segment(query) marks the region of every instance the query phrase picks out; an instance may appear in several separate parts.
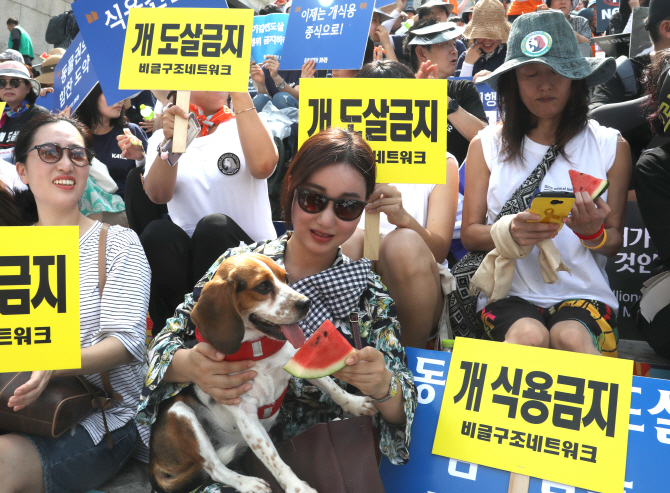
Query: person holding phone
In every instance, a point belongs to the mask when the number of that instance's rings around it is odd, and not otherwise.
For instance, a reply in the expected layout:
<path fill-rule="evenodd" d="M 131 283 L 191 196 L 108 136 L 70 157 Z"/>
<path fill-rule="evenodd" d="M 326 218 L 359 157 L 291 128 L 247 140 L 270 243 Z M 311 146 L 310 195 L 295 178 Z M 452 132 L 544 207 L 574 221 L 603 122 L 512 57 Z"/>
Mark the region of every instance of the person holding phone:
<path fill-rule="evenodd" d="M 139 236 L 153 272 L 149 312 L 156 333 L 161 330 L 183 298 L 224 250 L 275 236 L 266 180 L 273 172 L 278 160 L 277 150 L 269 131 L 259 117 L 248 93 L 209 92 L 193 91 L 190 96 L 191 132 L 200 127 L 184 154 L 172 153 L 175 118 L 189 119 L 189 114 L 178 106 L 170 106 L 164 109 L 162 120 L 163 128 L 154 132 L 149 142 L 144 175 L 144 190 L 151 201 L 157 204 L 167 204 L 169 218 L 156 219 L 148 223 Z M 129 215 L 141 215 L 142 211 L 132 210 Z"/>
<path fill-rule="evenodd" d="M 588 118 L 588 88 L 607 80 L 615 71 L 614 59 L 585 59 L 580 53 L 570 25 L 560 11 L 545 11 L 523 15 L 512 25 L 505 64 L 483 80 L 496 91 L 503 124 L 482 130 L 469 147 L 466 175 L 461 239 L 467 250 L 488 252 L 496 246 L 491 234 L 492 226 L 501 216 L 509 221 L 508 238 L 520 246 L 534 245 L 551 238 L 569 272 L 558 272 L 555 284 L 543 283 L 538 247 L 515 262 L 513 279 L 507 297 L 490 303 L 480 297 L 478 316 L 486 335 L 497 341 L 593 354 L 616 355 L 618 302 L 611 290 L 605 270 L 607 257 L 614 256 L 622 246 L 628 184 L 631 172 L 630 147 L 616 130 L 604 127 Z M 542 192 L 572 192 L 570 169 L 610 181 L 609 189 L 594 202 L 587 192 L 576 193 L 570 216 L 562 219 L 563 228 L 554 222 L 541 222 L 542 216 L 527 211 L 530 196 L 538 189 Z M 509 197 L 518 197 L 519 201 L 508 202 Z"/>

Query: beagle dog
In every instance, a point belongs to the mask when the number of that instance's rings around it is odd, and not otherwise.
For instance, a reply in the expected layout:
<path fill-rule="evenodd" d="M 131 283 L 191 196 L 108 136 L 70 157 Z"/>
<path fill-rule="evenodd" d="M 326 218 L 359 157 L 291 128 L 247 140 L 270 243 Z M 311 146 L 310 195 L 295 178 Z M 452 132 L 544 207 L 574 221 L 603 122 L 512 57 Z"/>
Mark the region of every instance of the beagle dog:
<path fill-rule="evenodd" d="M 241 396 L 241 403 L 237 405 L 223 405 L 194 385 L 162 403 L 151 432 L 149 473 L 152 486 L 157 493 L 188 492 L 210 479 L 230 486 L 242 493 L 271 493 L 270 485 L 258 478 L 243 476 L 227 468 L 227 464 L 250 447 L 271 472 L 285 491 L 291 493 L 318 493 L 297 477 L 280 458 L 267 432 L 276 422 L 278 411 L 287 389 L 290 375 L 282 369 L 304 342 L 303 332 L 296 323 L 307 315 L 311 300 L 286 285 L 286 272 L 267 256 L 256 254 L 242 254 L 227 259 L 221 263 L 215 275 L 204 287 L 191 315 L 199 341 L 207 341 L 229 360 L 255 360 L 256 377 L 251 390 Z M 329 377 L 308 381 L 326 393 L 348 413 L 355 415 L 374 415 L 377 411 L 368 397 L 351 395 L 343 390 Z"/>

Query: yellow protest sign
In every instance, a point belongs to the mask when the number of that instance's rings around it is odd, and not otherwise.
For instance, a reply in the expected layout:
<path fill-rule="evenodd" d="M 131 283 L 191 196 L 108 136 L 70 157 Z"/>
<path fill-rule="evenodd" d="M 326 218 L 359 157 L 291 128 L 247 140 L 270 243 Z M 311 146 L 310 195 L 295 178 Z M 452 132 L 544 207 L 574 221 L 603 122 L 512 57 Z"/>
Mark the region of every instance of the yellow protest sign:
<path fill-rule="evenodd" d="M 601 493 L 622 493 L 625 475 L 632 382 L 632 361 L 480 340 L 457 338 L 448 376 L 433 448 L 435 454 L 582 488 Z"/>
<path fill-rule="evenodd" d="M 0 227 L 0 372 L 32 371 L 81 368 L 79 292 L 79 228 L 75 226 L 55 227 Z"/>
<path fill-rule="evenodd" d="M 246 92 L 248 88 L 253 20 L 253 11 L 249 9 L 198 9 L 194 8 L 142 9 L 130 9 L 127 27 L 120 77 L 119 88 L 136 90 L 147 89 L 219 91 Z"/>
<path fill-rule="evenodd" d="M 361 133 L 376 154 L 377 183 L 413 183 L 446 184 L 447 108 L 447 81 L 434 79 L 423 80 L 413 79 L 326 79 L 314 78 L 300 80 L 299 139 L 300 145 L 313 135 L 330 126 L 348 128 Z"/>
<path fill-rule="evenodd" d="M 1 115 L 4 111 L 4 108 L 6 104 L 5 102 L 0 102 L 0 113 Z"/>

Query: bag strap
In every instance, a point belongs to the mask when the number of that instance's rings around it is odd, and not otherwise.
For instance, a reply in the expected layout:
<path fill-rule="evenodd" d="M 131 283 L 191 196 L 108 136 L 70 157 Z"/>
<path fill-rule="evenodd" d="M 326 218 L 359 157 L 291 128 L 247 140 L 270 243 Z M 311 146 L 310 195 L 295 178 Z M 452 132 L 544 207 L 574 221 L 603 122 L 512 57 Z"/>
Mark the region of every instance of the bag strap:
<path fill-rule="evenodd" d="M 108 428 L 105 410 L 111 407 L 112 400 L 118 400 L 114 394 L 108 372 L 107 371 L 100 373 L 104 390 L 108 398 L 97 397 L 98 406 L 102 413 L 104 427 L 108 445 L 111 450 L 114 446 L 114 442 Z M 98 258 L 99 295 L 101 300 L 106 280 L 106 247 L 107 233 L 111 224 L 103 223 L 100 233 L 99 239 Z"/>
<path fill-rule="evenodd" d="M 540 185 L 546 174 L 551 166 L 555 161 L 559 153 L 558 146 L 555 142 L 548 150 L 540 163 L 505 203 L 497 217 L 496 221 L 505 216 L 522 212 L 528 208 L 533 195 Z"/>
<path fill-rule="evenodd" d="M 362 345 L 361 338 L 359 326 L 359 316 L 358 312 L 351 312 L 350 317 L 350 324 L 355 345 L 355 350 L 362 350 Z"/>

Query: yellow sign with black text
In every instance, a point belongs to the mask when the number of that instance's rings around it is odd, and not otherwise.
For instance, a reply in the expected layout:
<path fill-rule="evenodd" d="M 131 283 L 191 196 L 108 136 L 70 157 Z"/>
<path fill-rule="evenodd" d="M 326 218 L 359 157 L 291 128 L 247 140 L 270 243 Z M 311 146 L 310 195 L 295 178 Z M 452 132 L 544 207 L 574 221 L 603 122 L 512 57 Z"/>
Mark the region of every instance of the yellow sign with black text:
<path fill-rule="evenodd" d="M 81 368 L 79 290 L 79 228 L 75 226 L 54 227 L 0 227 L 0 372 L 32 371 Z"/>
<path fill-rule="evenodd" d="M 253 9 L 199 9 L 195 8 L 141 9 L 130 9 L 128 21 L 120 76 L 119 89 L 139 90 L 148 89 L 246 92 L 248 88 L 253 21 Z"/>
<path fill-rule="evenodd" d="M 598 493 L 622 493 L 625 475 L 632 382 L 633 361 L 465 338 L 457 338 L 450 366 L 433 448 L 435 454 L 582 488 Z"/>
<path fill-rule="evenodd" d="M 413 183 L 446 184 L 447 116 L 447 81 L 434 79 L 314 79 L 300 80 L 299 145 L 303 144 L 309 137 L 330 126 L 345 128 L 360 132 L 375 153 L 377 169 L 377 183 Z"/>

